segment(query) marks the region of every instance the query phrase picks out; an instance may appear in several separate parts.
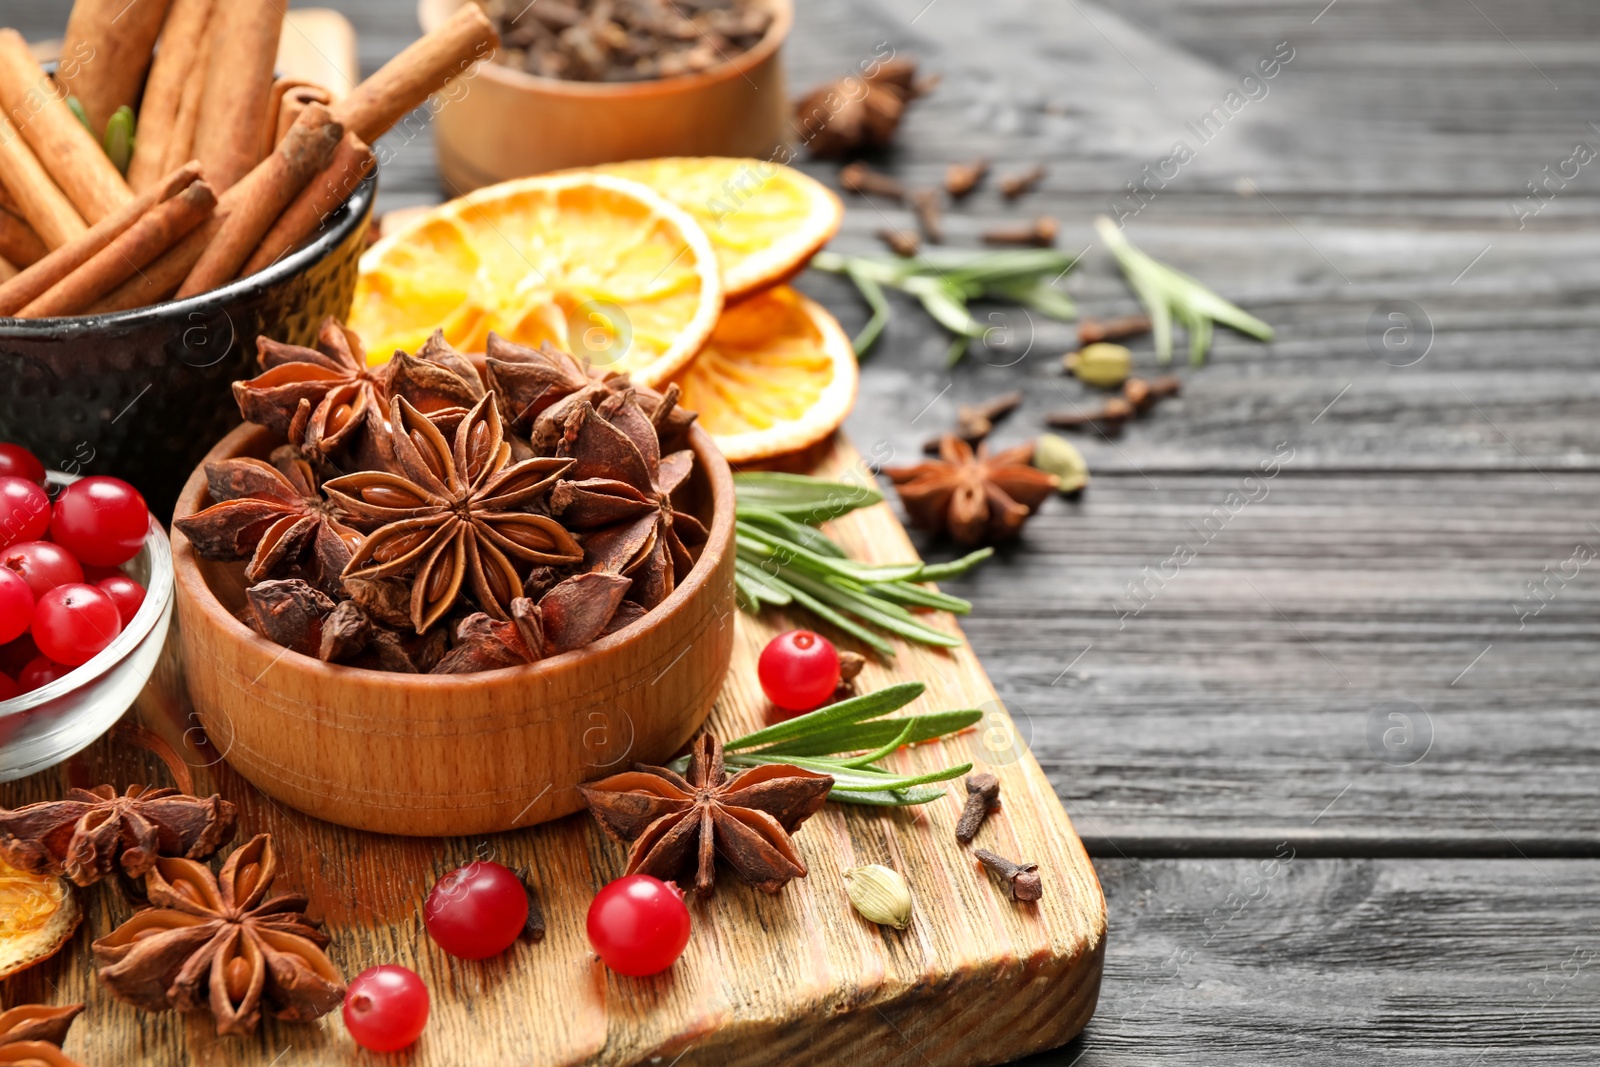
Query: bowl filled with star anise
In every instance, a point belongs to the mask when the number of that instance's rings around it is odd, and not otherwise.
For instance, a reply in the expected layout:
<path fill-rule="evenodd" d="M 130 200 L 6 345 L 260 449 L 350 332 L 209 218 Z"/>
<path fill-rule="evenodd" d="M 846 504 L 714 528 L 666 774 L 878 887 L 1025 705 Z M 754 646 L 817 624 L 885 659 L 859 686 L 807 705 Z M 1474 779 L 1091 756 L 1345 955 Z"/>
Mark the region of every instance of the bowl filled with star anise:
<path fill-rule="evenodd" d="M 370 367 L 357 336 L 330 319 L 312 348 L 259 340 L 260 375 L 233 387 L 245 424 L 222 440 L 191 477 L 177 505 L 172 546 L 184 657 L 191 698 L 219 755 L 272 796 L 320 818 L 357 828 L 416 835 L 483 833 L 530 825 L 579 809 L 578 783 L 637 760 L 661 761 L 685 743 L 710 712 L 732 651 L 734 490 L 728 465 L 670 386 L 660 392 L 549 347 L 527 348 L 490 334 L 485 354 L 465 357 L 436 335 L 418 350 Z"/>

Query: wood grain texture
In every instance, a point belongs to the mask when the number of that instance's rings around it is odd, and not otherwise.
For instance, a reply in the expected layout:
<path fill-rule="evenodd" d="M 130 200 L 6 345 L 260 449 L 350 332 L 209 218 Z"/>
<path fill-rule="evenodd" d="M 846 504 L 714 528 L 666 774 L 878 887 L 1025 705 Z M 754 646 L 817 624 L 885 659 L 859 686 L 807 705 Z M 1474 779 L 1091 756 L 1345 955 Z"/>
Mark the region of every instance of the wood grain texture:
<path fill-rule="evenodd" d="M 340 829 L 289 810 L 253 788 L 229 769 L 184 698 L 174 655 L 141 700 L 141 716 L 195 763 L 198 788 L 217 788 L 241 806 L 241 834 L 272 832 L 284 854 L 284 890 L 304 889 L 333 936 L 332 957 L 349 977 L 381 961 L 417 969 L 433 993 L 431 1022 L 410 1063 L 459 1064 L 464 1049 L 492 1063 L 622 1065 L 664 1056 L 685 1064 L 767 1064 L 786 1055 L 818 1063 L 848 1063 L 865 1046 L 887 1064 L 984 1065 L 1061 1044 L 1079 1031 L 1095 1009 L 1104 950 L 1105 906 L 1095 874 L 1051 786 L 1029 755 L 1001 741 L 1010 727 L 978 662 L 965 647 L 949 652 L 902 645 L 895 663 L 869 663 L 861 682 L 869 690 L 906 677 L 926 679 L 930 689 L 910 711 L 985 706 L 983 730 L 890 756 L 891 768 L 909 773 L 979 759 L 1001 778 L 1004 809 L 988 820 L 975 845 L 1040 863 L 1045 897 L 1035 906 L 1013 904 L 953 837 L 962 790 L 924 808 L 887 812 L 830 805 L 796 836 L 810 873 L 775 896 L 762 895 L 723 870 L 715 897 L 691 905 L 696 932 L 684 957 L 663 977 L 639 981 L 609 975 L 588 949 L 582 921 L 595 890 L 621 873 L 626 855 L 583 814 L 535 828 L 482 838 L 402 839 Z M 85 894 L 88 933 L 26 980 L 54 985 L 50 998 L 89 1002 L 72 1050 L 86 1062 L 105 1062 L 134 1047 L 154 1061 L 262 1066 L 290 1047 L 296 1063 L 347 1063 L 354 1047 L 336 1018 L 314 1025 L 268 1024 L 254 1041 L 221 1041 L 209 1036 L 205 1020 L 146 1016 L 110 1000 L 92 978 L 87 943 L 130 910 L 107 886 Z M 429 942 L 420 922 L 421 902 L 437 877 L 476 856 L 531 870 L 550 930 L 546 940 L 480 964 L 451 960 Z M 803 620 L 736 615 L 733 669 L 710 719 L 710 729 L 730 737 L 767 723 L 767 706 L 755 678 L 755 657 L 772 635 Z M 901 934 L 868 924 L 849 909 L 842 870 L 871 861 L 906 873 L 918 903 L 912 926 Z M 832 530 L 854 557 L 887 561 L 913 558 L 913 549 L 890 510 L 881 504 L 838 520 Z M 102 741 L 76 773 L 95 779 L 145 780 L 149 761 Z M 55 771 L 0 789 L 6 807 L 57 794 L 71 771 Z M 854 454 L 842 443 L 823 473 L 853 471 Z M 632 723 L 615 715 L 597 728 L 631 737 Z M 8 1000 L 32 990 L 15 981 L 4 988 Z"/>

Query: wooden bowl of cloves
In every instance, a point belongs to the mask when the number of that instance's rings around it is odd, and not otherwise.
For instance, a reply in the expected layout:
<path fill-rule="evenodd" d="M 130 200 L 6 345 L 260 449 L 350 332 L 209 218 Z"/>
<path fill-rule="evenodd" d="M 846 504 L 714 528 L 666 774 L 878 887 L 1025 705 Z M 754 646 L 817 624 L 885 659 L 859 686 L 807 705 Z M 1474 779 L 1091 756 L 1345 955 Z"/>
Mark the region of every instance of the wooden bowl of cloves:
<path fill-rule="evenodd" d="M 680 22 L 688 50 L 658 52 L 638 29 L 615 20 L 628 17 L 618 4 L 610 20 L 594 21 L 586 0 L 544 6 L 481 0 L 503 37 L 497 56 L 480 63 L 434 118 L 438 165 L 451 196 L 516 177 L 635 159 L 683 156 L 769 157 L 785 143 L 790 107 L 780 51 L 793 23 L 793 0 L 740 0 L 732 14 L 755 19 L 760 33 L 741 35 L 739 26 L 725 26 L 728 36 L 690 22 L 673 5 L 663 5 L 664 19 Z M 425 32 L 443 24 L 462 5 L 480 0 L 419 0 L 419 19 Z"/>

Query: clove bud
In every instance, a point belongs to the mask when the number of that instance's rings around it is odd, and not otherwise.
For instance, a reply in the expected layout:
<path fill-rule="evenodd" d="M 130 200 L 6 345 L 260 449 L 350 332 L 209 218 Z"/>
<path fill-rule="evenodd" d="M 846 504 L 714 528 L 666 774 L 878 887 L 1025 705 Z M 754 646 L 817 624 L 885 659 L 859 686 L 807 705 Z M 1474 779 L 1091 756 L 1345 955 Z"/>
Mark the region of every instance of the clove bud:
<path fill-rule="evenodd" d="M 971 842 L 991 811 L 999 806 L 1000 785 L 996 776 L 987 773 L 966 776 L 965 783 L 968 793 L 964 809 L 955 830 L 956 838 L 964 844 Z"/>
<path fill-rule="evenodd" d="M 920 250 L 920 239 L 916 234 L 893 228 L 885 227 L 877 230 L 876 235 L 894 254 L 908 258 L 916 256 Z"/>
<path fill-rule="evenodd" d="M 993 432 L 995 425 L 1013 412 L 1023 402 L 1023 394 L 1019 391 L 1011 391 L 977 405 L 963 405 L 958 408 L 956 435 L 970 445 L 975 445 L 984 440 Z M 923 450 L 929 454 L 938 454 L 942 434 L 926 441 Z"/>
<path fill-rule="evenodd" d="M 935 189 L 916 189 L 909 193 L 909 201 L 923 235 L 931 243 L 938 244 L 943 242 L 942 213 L 940 194 Z"/>
<path fill-rule="evenodd" d="M 839 173 L 840 186 L 847 191 L 863 195 L 881 195 L 902 202 L 906 196 L 906 187 L 902 182 L 891 176 L 874 170 L 862 163 L 857 162 L 844 166 Z"/>
<path fill-rule="evenodd" d="M 1139 314 L 1102 320 L 1087 318 L 1081 320 L 1079 327 L 1079 345 L 1087 345 L 1103 341 L 1116 341 L 1150 332 L 1151 325 L 1148 315 Z"/>
<path fill-rule="evenodd" d="M 1059 223 L 1052 217 L 1039 217 L 1028 223 L 992 228 L 983 232 L 981 236 L 985 243 L 1000 245 L 1022 245 L 1040 247 L 1050 247 L 1054 245 L 1059 232 Z"/>
<path fill-rule="evenodd" d="M 988 159 L 980 157 L 972 162 L 952 164 L 947 168 L 944 186 L 950 196 L 956 199 L 961 199 L 972 193 L 989 172 L 990 166 Z"/>
<path fill-rule="evenodd" d="M 1013 200 L 1034 189 L 1046 175 L 1046 169 L 1043 164 L 1035 164 L 1026 170 L 1002 177 L 998 183 L 1002 195 L 1008 200 Z"/>
<path fill-rule="evenodd" d="M 990 873 L 998 878 L 1005 887 L 1012 900 L 1022 902 L 1038 901 L 1042 894 L 1042 887 L 1037 864 L 1028 862 L 1016 863 L 982 849 L 976 849 L 974 855 Z"/>

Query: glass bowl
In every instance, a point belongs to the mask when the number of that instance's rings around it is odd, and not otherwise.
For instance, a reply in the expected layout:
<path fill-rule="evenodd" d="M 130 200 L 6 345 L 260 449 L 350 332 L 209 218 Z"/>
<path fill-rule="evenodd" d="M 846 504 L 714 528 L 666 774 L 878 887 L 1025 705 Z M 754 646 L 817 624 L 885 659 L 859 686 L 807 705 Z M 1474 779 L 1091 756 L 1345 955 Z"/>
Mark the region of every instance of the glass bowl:
<path fill-rule="evenodd" d="M 173 607 L 173 565 L 169 541 L 163 528 L 152 515 L 149 534 L 139 553 L 121 569 L 146 588 L 145 599 L 133 618 L 111 644 L 86 663 L 41 688 L 0 703 L 0 781 L 14 780 L 58 764 L 92 743 L 114 725 L 135 700 L 153 672 L 169 630 Z M 54 489 L 77 479 L 52 473 L 48 480 Z"/>

